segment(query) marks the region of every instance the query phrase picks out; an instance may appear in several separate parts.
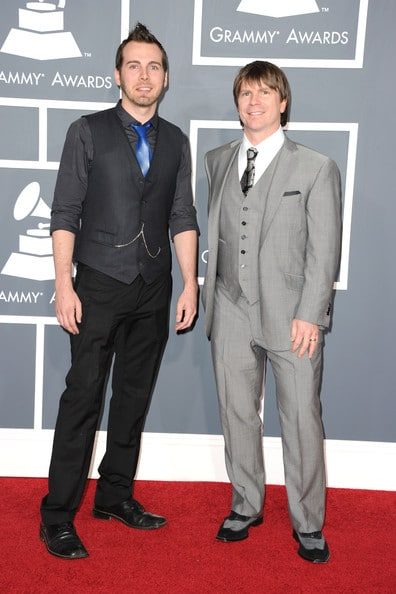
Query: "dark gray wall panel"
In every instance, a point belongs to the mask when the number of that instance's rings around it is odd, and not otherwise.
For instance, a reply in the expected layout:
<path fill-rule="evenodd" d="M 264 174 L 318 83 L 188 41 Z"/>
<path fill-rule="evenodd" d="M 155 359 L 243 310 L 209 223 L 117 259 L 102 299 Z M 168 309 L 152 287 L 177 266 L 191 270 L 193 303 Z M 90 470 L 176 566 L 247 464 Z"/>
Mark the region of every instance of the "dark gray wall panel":
<path fill-rule="evenodd" d="M 35 376 L 35 351 L 36 329 L 34 325 L 6 324 L 0 324 L 0 331 L 0 428 L 23 428 L 32 429 L 34 424 Z"/>

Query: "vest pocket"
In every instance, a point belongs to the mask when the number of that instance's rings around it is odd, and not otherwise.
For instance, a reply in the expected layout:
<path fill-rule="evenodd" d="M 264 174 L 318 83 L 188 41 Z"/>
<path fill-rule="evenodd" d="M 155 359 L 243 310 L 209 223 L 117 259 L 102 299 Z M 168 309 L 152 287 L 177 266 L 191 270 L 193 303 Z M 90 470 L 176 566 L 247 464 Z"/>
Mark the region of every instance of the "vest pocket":
<path fill-rule="evenodd" d="M 94 231 L 90 233 L 90 238 L 93 242 L 109 246 L 114 247 L 116 243 L 115 238 L 115 233 L 113 233 L 106 231 Z"/>

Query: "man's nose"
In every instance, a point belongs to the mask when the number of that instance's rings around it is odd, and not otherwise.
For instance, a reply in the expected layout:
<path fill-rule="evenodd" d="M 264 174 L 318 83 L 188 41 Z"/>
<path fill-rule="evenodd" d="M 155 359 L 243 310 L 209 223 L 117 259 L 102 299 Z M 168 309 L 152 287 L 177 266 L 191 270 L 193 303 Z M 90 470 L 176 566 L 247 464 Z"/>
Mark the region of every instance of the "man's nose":
<path fill-rule="evenodd" d="M 145 67 L 142 67 L 140 73 L 140 78 L 143 79 L 147 79 L 148 77 L 148 69 L 144 68 Z"/>

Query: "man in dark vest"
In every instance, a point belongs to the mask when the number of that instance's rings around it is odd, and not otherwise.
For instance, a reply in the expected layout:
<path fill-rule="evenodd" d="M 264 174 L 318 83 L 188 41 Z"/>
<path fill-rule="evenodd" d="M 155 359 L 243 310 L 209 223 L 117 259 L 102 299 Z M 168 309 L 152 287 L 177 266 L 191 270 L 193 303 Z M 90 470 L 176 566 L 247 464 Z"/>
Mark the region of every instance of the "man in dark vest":
<path fill-rule="evenodd" d="M 158 102 L 167 84 L 167 55 L 161 43 L 139 22 L 127 39 L 122 42 L 116 54 L 115 80 L 123 96 L 114 108 L 82 117 L 71 125 L 65 142 L 53 201 L 51 225 L 56 275 L 56 313 L 59 323 L 70 333 L 72 366 L 66 378 L 66 390 L 61 397 L 49 474 L 49 491 L 41 503 L 42 521 L 40 535 L 50 553 L 70 560 L 88 556 L 73 524 L 87 478 L 106 378 L 115 352 L 106 452 L 99 468 L 93 515 L 101 519 L 115 518 L 130 527 L 147 530 L 159 528 L 166 523 L 165 518 L 147 512 L 130 494 L 137 464 L 142 429 L 168 335 L 171 288 L 169 231 L 173 240 L 185 287 L 176 306 L 176 332 L 190 328 L 196 314 L 197 293 L 196 262 L 198 228 L 192 197 L 190 176 L 191 170 L 188 140 L 179 128 L 157 116 Z M 77 273 L 73 286 L 72 279 L 72 261 L 77 262 Z"/>

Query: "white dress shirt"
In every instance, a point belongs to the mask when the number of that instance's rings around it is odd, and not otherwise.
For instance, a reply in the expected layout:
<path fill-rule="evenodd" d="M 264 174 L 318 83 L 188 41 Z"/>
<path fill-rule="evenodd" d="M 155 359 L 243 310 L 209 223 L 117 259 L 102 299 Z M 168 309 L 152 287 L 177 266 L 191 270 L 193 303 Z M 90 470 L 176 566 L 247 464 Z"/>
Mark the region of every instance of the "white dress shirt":
<path fill-rule="evenodd" d="M 240 146 L 238 158 L 238 169 L 239 179 L 241 179 L 247 165 L 247 150 L 252 147 L 256 148 L 258 152 L 255 161 L 255 169 L 254 184 L 258 181 L 282 146 L 284 142 L 284 134 L 282 129 L 280 126 L 277 131 L 257 145 L 252 145 L 245 135 L 244 136 Z"/>

